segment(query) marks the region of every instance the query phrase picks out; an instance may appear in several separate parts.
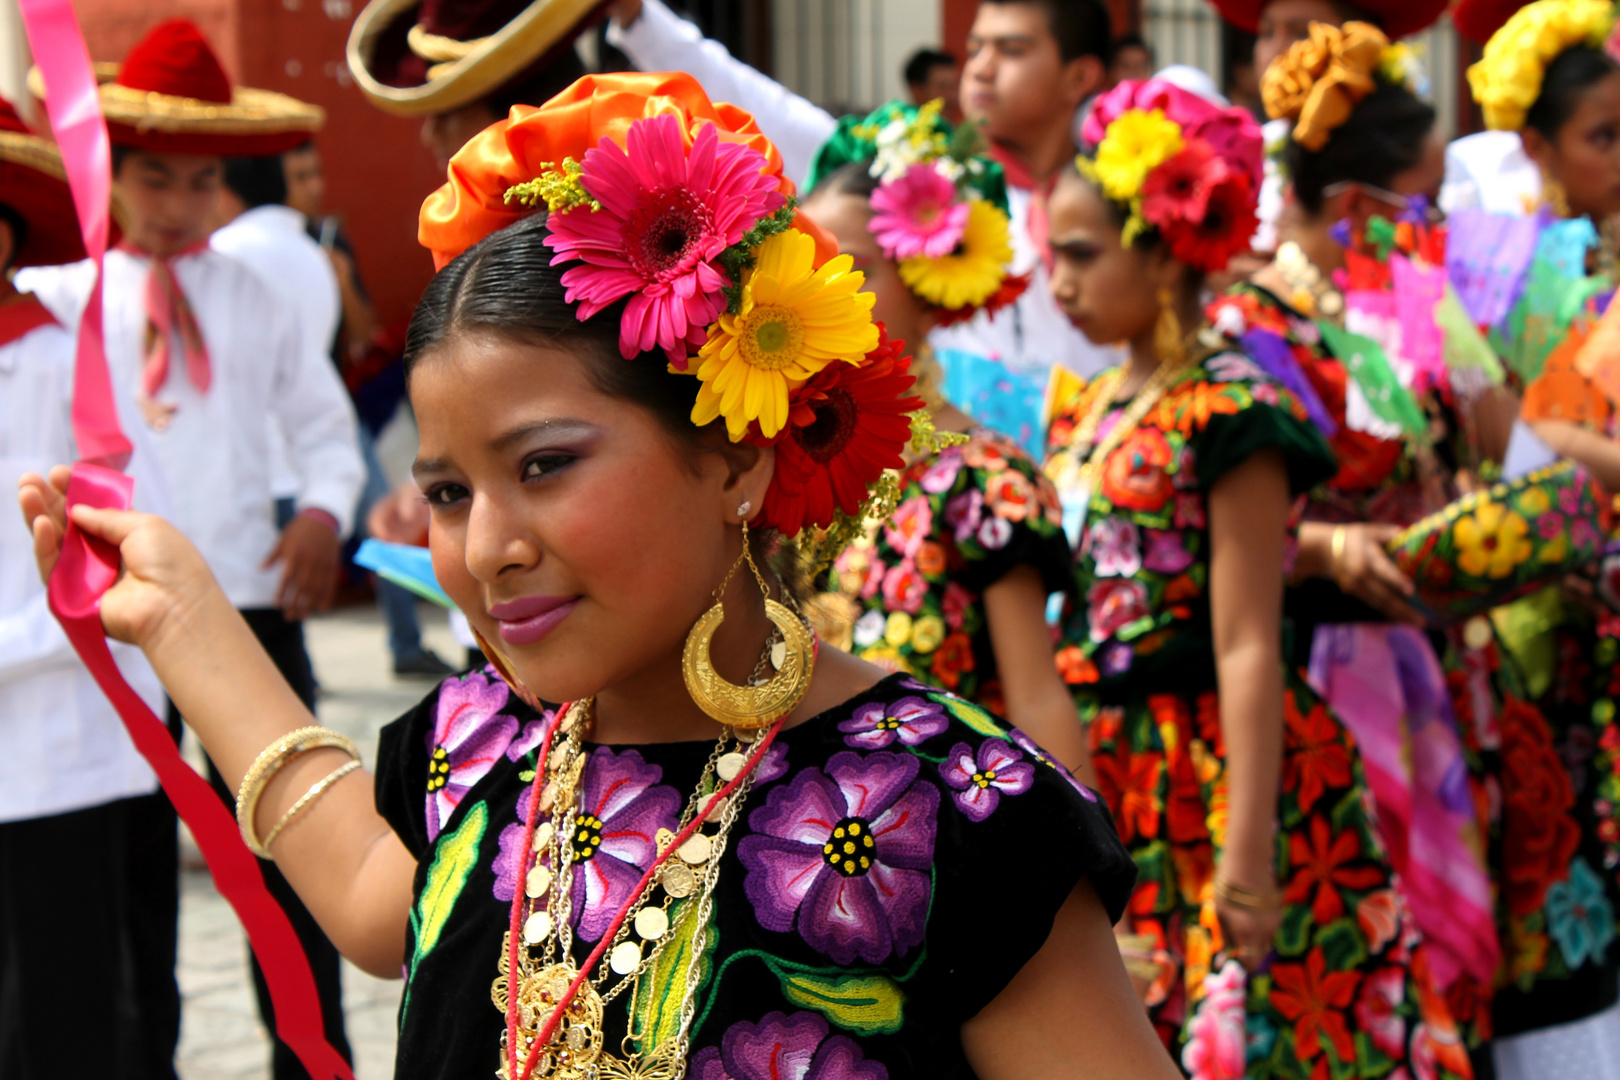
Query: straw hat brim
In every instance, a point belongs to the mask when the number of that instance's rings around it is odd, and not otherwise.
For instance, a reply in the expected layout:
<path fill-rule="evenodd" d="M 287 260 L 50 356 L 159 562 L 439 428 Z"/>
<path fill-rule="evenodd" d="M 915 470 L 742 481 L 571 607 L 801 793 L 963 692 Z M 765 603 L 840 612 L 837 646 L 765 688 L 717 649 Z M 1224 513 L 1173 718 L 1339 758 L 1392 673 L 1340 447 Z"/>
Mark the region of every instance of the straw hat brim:
<path fill-rule="evenodd" d="M 371 0 L 357 17 L 347 43 L 347 62 L 360 89 L 373 104 L 389 113 L 406 117 L 421 117 L 449 112 L 491 95 L 575 31 L 577 26 L 605 4 L 603 0 L 535 0 L 520 14 L 495 33 L 481 40 L 464 57 L 435 67 L 429 79 L 419 86 L 401 87 L 386 84 L 375 75 L 373 61 L 378 38 L 419 5 L 420 0 Z"/>
<path fill-rule="evenodd" d="M 0 130 L 0 203 L 12 207 L 28 225 L 24 242 L 15 255 L 14 265 L 18 267 L 56 265 L 78 261 L 86 254 L 79 228 L 76 210 L 59 152 L 53 143 L 34 135 Z"/>
<path fill-rule="evenodd" d="M 113 143 L 159 153 L 188 153 L 251 156 L 276 154 L 302 144 L 324 125 L 324 109 L 277 92 L 241 86 L 234 87 L 230 104 L 132 89 L 116 83 L 118 64 L 96 63 L 95 70 L 99 85 L 100 101 Z M 42 101 L 45 96 L 42 78 L 37 67 L 29 72 L 29 87 Z"/>

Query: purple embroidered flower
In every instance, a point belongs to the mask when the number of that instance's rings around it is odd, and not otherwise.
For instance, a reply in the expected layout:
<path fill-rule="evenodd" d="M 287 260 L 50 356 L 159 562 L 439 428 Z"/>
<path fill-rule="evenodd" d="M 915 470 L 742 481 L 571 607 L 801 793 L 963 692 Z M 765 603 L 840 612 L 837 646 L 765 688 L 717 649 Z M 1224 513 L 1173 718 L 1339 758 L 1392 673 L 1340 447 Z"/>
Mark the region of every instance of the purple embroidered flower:
<path fill-rule="evenodd" d="M 547 709 L 541 719 L 524 724 L 521 731 L 508 748 L 505 755 L 509 761 L 517 762 L 534 750 L 542 743 L 546 728 L 555 716 L 554 710 Z"/>
<path fill-rule="evenodd" d="M 1016 744 L 1038 762 L 1055 770 L 1088 801 L 1095 803 L 1099 801 L 1097 793 L 1076 779 L 1067 768 L 1047 754 L 1028 734 L 1014 727 L 1010 732 L 1010 736 Z"/>
<path fill-rule="evenodd" d="M 1146 529 L 1147 549 L 1142 565 L 1147 569 L 1157 574 L 1172 575 L 1180 574 L 1193 564 L 1193 557 L 1184 545 L 1182 535 L 1177 531 Z"/>
<path fill-rule="evenodd" d="M 954 792 L 953 798 L 959 808 L 972 822 L 983 822 L 996 809 L 1003 793 L 1016 796 L 1030 789 L 1035 773 L 1034 765 L 1023 759 L 1017 748 L 1000 738 L 986 738 L 975 751 L 966 743 L 956 743 L 939 767 L 941 777 Z"/>
<path fill-rule="evenodd" d="M 944 511 L 944 522 L 953 529 L 955 540 L 959 543 L 965 543 L 976 533 L 983 517 L 983 494 L 977 487 L 973 487 L 947 501 Z"/>
<path fill-rule="evenodd" d="M 660 784 L 661 767 L 647 763 L 634 749 L 616 753 L 608 747 L 598 747 L 589 756 L 582 780 L 583 790 L 572 842 L 576 863 L 573 873 L 572 900 L 578 934 L 585 941 L 598 941 L 656 856 L 655 835 L 660 828 L 677 830 L 683 801 L 676 789 Z"/>
<path fill-rule="evenodd" d="M 978 543 L 987 551 L 997 551 L 1005 547 L 1012 540 L 1013 530 L 1012 524 L 1002 517 L 994 516 L 983 521 L 978 532 Z"/>
<path fill-rule="evenodd" d="M 503 827 L 498 839 L 498 852 L 491 866 L 495 878 L 493 893 L 496 899 L 504 903 L 510 903 L 515 892 L 518 869 L 518 857 L 522 849 L 522 837 L 534 796 L 533 784 L 528 784 L 524 789 L 518 800 L 516 811 L 517 821 Z"/>
<path fill-rule="evenodd" d="M 950 447 L 943 451 L 922 475 L 918 482 L 921 489 L 930 494 L 941 494 L 949 490 L 955 482 L 962 466 L 961 450 L 956 447 Z"/>
<path fill-rule="evenodd" d="M 1175 506 L 1173 524 L 1179 528 L 1187 528 L 1202 529 L 1206 523 L 1202 496 L 1197 493 L 1178 493 L 1175 497 Z"/>
<path fill-rule="evenodd" d="M 509 701 L 510 691 L 504 682 L 475 671 L 463 677 L 446 680 L 440 687 L 434 722 L 427 739 L 428 765 L 426 812 L 427 835 L 430 842 L 435 839 L 468 790 L 489 772 L 509 747 L 519 727 L 516 718 L 499 712 Z"/>
<path fill-rule="evenodd" d="M 763 785 L 775 781 L 788 772 L 787 749 L 784 743 L 777 741 L 767 751 L 756 770 L 752 782 L 752 787 L 756 790 Z"/>
<path fill-rule="evenodd" d="M 762 926 L 777 932 L 797 931 L 808 944 L 843 966 L 857 960 L 875 964 L 904 953 L 922 942 L 931 889 L 930 876 L 937 826 L 939 789 L 918 777 L 919 761 L 909 754 L 879 752 L 864 756 L 847 751 L 832 755 L 824 769 L 804 768 L 787 784 L 772 788 L 765 804 L 749 814 L 752 834 L 742 839 L 737 850 L 746 869 L 745 891 Z"/>
<path fill-rule="evenodd" d="M 810 1012 L 785 1013 L 773 1012 L 757 1023 L 737 1022 L 724 1033 L 720 1046 L 703 1048 L 691 1060 L 690 1074 L 694 1080 L 887 1080 L 888 1070 L 879 1062 L 865 1060 L 858 1044 L 845 1035 L 829 1035 L 829 1026 L 821 1016 Z"/>
<path fill-rule="evenodd" d="M 898 738 L 905 746 L 915 746 L 944 731 L 948 726 L 942 706 L 919 697 L 907 697 L 891 703 L 873 702 L 857 707 L 852 718 L 839 724 L 839 731 L 846 733 L 845 744 L 856 749 L 871 750 L 887 747 Z"/>
<path fill-rule="evenodd" d="M 1133 652 L 1131 647 L 1121 642 L 1114 641 L 1107 644 L 1101 651 L 1099 666 L 1103 674 L 1109 676 L 1120 676 L 1130 668 L 1133 660 Z"/>
<path fill-rule="evenodd" d="M 1142 567 L 1139 531 L 1134 523 L 1124 518 L 1107 517 L 1097 520 L 1091 532 L 1091 554 L 1095 563 L 1095 572 L 1098 577 L 1133 577 Z"/>

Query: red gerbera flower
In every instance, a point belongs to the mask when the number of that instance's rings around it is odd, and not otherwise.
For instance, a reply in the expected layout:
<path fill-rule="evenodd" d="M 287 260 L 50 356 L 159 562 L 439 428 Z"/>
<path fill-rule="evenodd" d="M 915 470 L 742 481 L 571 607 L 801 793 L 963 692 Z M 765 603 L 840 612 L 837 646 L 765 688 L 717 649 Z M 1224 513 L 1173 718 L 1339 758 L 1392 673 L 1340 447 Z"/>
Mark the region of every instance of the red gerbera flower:
<path fill-rule="evenodd" d="M 1203 215 L 1194 221 L 1174 220 L 1159 228 L 1174 258 L 1187 265 L 1209 273 L 1225 268 L 1232 256 L 1247 249 L 1258 224 L 1250 180 L 1246 173 L 1229 170 L 1226 176 L 1210 186 Z"/>
<path fill-rule="evenodd" d="M 788 424 L 775 440 L 755 439 L 777 449 L 776 470 L 757 523 L 793 537 L 806 526 L 823 527 L 831 524 L 836 508 L 855 515 L 884 470 L 904 467 L 902 452 L 911 435 L 909 414 L 925 406 L 922 399 L 909 394 L 915 380 L 909 372 L 910 358 L 901 356 L 904 342 L 889 340 L 880 322 L 880 343 L 859 366 L 841 363 L 830 364 L 791 395 Z"/>
<path fill-rule="evenodd" d="M 1204 141 L 1193 141 L 1148 173 L 1142 188 L 1142 215 L 1148 223 L 1161 229 L 1177 222 L 1199 222 L 1204 218 L 1211 192 L 1231 171 Z"/>
<path fill-rule="evenodd" d="M 982 311 L 991 317 L 1013 303 L 1020 297 L 1030 284 L 1031 275 L 1027 273 L 1019 275 L 1007 275 L 998 289 L 979 307 L 967 305 L 957 309 L 933 307 L 936 327 L 945 327 L 968 321 Z"/>

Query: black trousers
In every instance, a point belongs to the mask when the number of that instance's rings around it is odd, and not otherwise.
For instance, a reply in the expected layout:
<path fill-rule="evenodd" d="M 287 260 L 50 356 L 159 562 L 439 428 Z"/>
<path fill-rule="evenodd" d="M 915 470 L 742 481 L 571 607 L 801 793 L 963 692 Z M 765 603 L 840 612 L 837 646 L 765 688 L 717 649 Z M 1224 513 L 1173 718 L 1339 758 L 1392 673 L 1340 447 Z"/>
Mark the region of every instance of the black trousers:
<path fill-rule="evenodd" d="M 346 1059 L 353 1060 L 346 1034 L 342 1005 L 340 956 L 272 861 L 258 861 L 269 892 L 282 907 L 303 946 L 315 980 L 328 1042 Z M 267 653 L 305 706 L 314 709 L 315 682 L 301 623 L 290 621 L 274 609 L 248 609 L 241 612 Z M 274 1080 L 307 1080 L 308 1074 L 290 1048 L 275 1036 L 274 1012 L 260 965 L 250 954 L 251 967 L 261 1017 L 274 1042 L 271 1074 Z M 209 777 L 217 793 L 234 814 L 235 792 L 227 788 L 210 760 Z"/>
<path fill-rule="evenodd" d="M 159 793 L 43 818 L 0 824 L 0 1075 L 10 1080 L 50 1080 L 88 1071 L 120 1080 L 175 1080 L 173 1058 L 179 1035 L 180 1001 L 175 976 L 178 898 L 176 817 L 165 796 Z"/>

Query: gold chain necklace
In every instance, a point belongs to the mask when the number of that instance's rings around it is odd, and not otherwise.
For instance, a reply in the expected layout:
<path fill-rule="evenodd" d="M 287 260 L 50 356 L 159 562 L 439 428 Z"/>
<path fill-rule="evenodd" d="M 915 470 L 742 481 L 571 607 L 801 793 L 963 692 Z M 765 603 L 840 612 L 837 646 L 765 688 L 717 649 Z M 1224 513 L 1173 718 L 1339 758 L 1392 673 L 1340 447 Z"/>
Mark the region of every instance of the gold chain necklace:
<path fill-rule="evenodd" d="M 1091 496 L 1109 456 L 1131 434 L 1177 378 L 1195 362 L 1196 354 L 1188 353 L 1183 359 L 1162 361 L 1140 388 L 1119 419 L 1099 442 L 1096 437 L 1102 422 L 1114 404 L 1114 397 L 1124 378 L 1124 368 L 1115 368 L 1097 377 L 1095 396 L 1089 409 L 1065 446 L 1047 465 L 1046 472 L 1060 492 L 1066 533 L 1073 548 L 1079 550 Z"/>
<path fill-rule="evenodd" d="M 1308 318 L 1323 317 L 1332 320 L 1339 320 L 1344 314 L 1344 297 L 1333 285 L 1330 277 L 1317 268 L 1296 241 L 1286 241 L 1278 247 L 1274 257 L 1273 265 L 1288 287 L 1289 294 L 1285 299 L 1290 306 Z"/>
<path fill-rule="evenodd" d="M 721 734 L 675 832 L 658 830 L 656 873 L 621 911 L 602 966 L 585 978 L 573 962 L 572 883 L 577 865 L 594 854 L 600 839 L 600 823 L 584 814 L 577 800 L 586 760 L 583 744 L 592 702 L 565 709 L 545 747 L 535 791 L 538 822 L 519 866 L 518 896 L 525 899 L 517 958 L 516 1045 L 503 1033 L 501 1066 L 496 1075 L 504 1080 L 679 1080 L 683 1077 L 720 861 L 764 748 L 754 744 L 766 731 L 725 728 Z M 652 971 L 667 945 L 686 938 L 685 969 L 666 972 L 680 1003 L 675 1028 L 649 1048 L 636 1028 L 636 1004 L 659 992 Z M 628 989 L 632 991 L 629 1020 L 619 1056 L 603 1051 L 605 1007 Z M 491 987 L 492 1002 L 506 1015 L 510 1005 L 512 941 L 510 928 L 503 940 L 498 976 Z M 565 999 L 569 1002 L 542 1048 L 535 1046 Z M 769 638 L 755 672 L 771 660 L 779 645 Z M 728 797 L 716 797 L 722 787 L 733 787 Z M 679 836 L 686 837 L 673 852 L 669 850 Z M 580 984 L 570 1001 L 568 989 Z M 527 852 L 536 856 L 529 868 Z"/>

